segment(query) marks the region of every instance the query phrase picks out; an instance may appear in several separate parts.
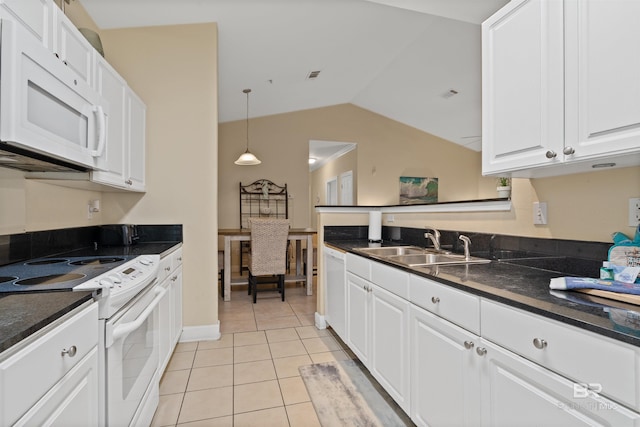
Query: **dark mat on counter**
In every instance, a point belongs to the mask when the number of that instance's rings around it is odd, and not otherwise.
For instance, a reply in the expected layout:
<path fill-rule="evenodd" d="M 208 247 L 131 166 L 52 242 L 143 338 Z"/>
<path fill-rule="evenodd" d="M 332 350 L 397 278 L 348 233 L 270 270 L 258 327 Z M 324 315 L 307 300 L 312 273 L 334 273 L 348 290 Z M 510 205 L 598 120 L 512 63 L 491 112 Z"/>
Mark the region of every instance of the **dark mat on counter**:
<path fill-rule="evenodd" d="M 299 370 L 321 424 L 324 427 L 360 426 L 375 427 L 405 426 L 407 425 L 380 394 L 355 361 L 350 360 L 314 364 L 300 367 Z"/>

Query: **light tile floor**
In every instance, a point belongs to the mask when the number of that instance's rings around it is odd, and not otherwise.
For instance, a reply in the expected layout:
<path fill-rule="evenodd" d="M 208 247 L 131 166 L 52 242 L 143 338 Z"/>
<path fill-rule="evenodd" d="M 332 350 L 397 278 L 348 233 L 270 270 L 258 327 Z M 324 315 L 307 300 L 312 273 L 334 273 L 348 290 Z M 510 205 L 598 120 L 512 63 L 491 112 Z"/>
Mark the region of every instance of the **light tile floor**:
<path fill-rule="evenodd" d="M 219 314 L 222 336 L 219 341 L 206 341 L 178 344 L 161 381 L 159 405 L 151 426 L 186 426 L 190 427 L 245 426 L 312 427 L 320 425 L 297 367 L 321 362 L 349 358 L 348 354 L 328 330 L 319 330 L 313 327 L 317 296 L 307 296 L 304 287 L 287 287 L 285 302 L 281 301 L 277 292 L 258 293 L 258 301 L 255 305 L 244 291 L 235 288 L 230 302 L 219 301 Z"/>

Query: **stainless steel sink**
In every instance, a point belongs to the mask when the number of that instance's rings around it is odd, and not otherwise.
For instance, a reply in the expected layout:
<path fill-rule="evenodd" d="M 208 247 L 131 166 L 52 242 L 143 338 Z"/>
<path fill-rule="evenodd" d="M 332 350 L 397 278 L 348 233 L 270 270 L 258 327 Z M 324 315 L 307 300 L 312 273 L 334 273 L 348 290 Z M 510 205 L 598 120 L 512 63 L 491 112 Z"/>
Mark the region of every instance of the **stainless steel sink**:
<path fill-rule="evenodd" d="M 404 255 L 413 254 L 425 254 L 425 249 L 420 247 L 414 246 L 399 246 L 395 247 L 380 247 L 358 248 L 354 250 L 371 256 L 380 257 L 384 257 Z"/>
<path fill-rule="evenodd" d="M 464 255 L 451 254 L 422 253 L 424 254 L 414 254 L 390 256 L 385 257 L 386 260 L 409 267 L 434 265 L 455 264 L 468 264 L 489 263 L 491 260 L 475 257 L 471 257 L 467 260 Z"/>

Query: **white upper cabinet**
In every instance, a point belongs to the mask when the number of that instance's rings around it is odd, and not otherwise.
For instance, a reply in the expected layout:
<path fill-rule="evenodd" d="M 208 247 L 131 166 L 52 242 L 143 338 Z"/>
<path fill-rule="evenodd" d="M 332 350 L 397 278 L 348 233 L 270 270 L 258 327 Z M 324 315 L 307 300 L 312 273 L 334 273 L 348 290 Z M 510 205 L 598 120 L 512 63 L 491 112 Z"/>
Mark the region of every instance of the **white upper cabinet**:
<path fill-rule="evenodd" d="M 145 163 L 146 107 L 140 98 L 128 87 L 126 82 L 102 57 L 98 57 L 96 64 L 96 87 L 98 91 L 109 103 L 110 108 L 107 123 L 107 145 L 106 154 L 99 164 L 100 170 L 91 172 L 92 182 L 134 191 L 145 191 Z"/>
<path fill-rule="evenodd" d="M 128 188 L 133 191 L 144 191 L 145 187 L 145 151 L 146 129 L 146 107 L 142 100 L 130 89 L 127 92 L 127 141 L 128 177 L 125 182 Z"/>
<path fill-rule="evenodd" d="M 26 28 L 47 48 L 53 49 L 53 26 L 54 20 L 53 15 L 56 8 L 51 0 L 0 0 L 1 6 L 4 10 L 9 12 L 13 18 L 17 20 Z"/>
<path fill-rule="evenodd" d="M 558 1 L 532 0 L 513 1 L 487 20 L 482 26 L 483 44 L 483 173 L 499 172 L 558 162 L 557 158 L 547 158 L 546 152 L 561 152 L 563 143 L 563 88 L 562 3 Z"/>
<path fill-rule="evenodd" d="M 509 174 L 522 177 L 540 177 L 588 171 L 595 165 L 612 162 L 620 166 L 632 166 L 640 163 L 640 58 L 628 53 L 637 50 L 637 42 L 640 38 L 640 27 L 633 21 L 640 13 L 640 3 L 623 0 L 513 0 L 482 24 L 483 74 L 483 174 Z"/>
<path fill-rule="evenodd" d="M 566 93 L 566 145 L 574 150 L 573 158 L 588 158 L 602 153 L 623 154 L 640 150 L 640 56 L 636 54 L 640 46 L 640 26 L 637 21 L 640 16 L 640 2 L 624 0 L 590 1 L 578 0 L 565 0 L 566 17 L 565 21 L 566 69 L 565 89 Z"/>
<path fill-rule="evenodd" d="M 99 57 L 96 63 L 96 89 L 109 103 L 109 114 L 107 120 L 107 141 L 106 154 L 99 160 L 98 167 L 102 170 L 93 172 L 93 180 L 97 182 L 123 187 L 126 179 L 125 162 L 125 146 L 126 96 L 127 86 L 125 81 L 120 76 L 103 58 Z"/>
<path fill-rule="evenodd" d="M 92 77 L 93 69 L 95 50 L 87 40 L 61 10 L 56 7 L 54 10 L 55 24 L 54 43 L 53 50 L 55 55 L 80 78 L 89 85 L 93 85 Z"/>

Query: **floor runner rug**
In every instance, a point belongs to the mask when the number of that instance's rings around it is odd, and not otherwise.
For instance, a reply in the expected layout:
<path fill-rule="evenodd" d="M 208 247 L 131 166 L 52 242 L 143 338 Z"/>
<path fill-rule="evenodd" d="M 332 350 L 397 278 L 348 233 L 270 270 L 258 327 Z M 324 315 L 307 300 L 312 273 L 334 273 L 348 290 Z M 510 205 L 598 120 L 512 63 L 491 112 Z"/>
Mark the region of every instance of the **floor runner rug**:
<path fill-rule="evenodd" d="M 356 362 L 352 360 L 345 360 L 301 366 L 299 370 L 319 419 L 322 427 L 360 426 L 365 427 L 388 427 L 412 425 L 401 418 L 392 407 L 390 403 L 385 400 L 368 377 L 364 374 Z"/>

